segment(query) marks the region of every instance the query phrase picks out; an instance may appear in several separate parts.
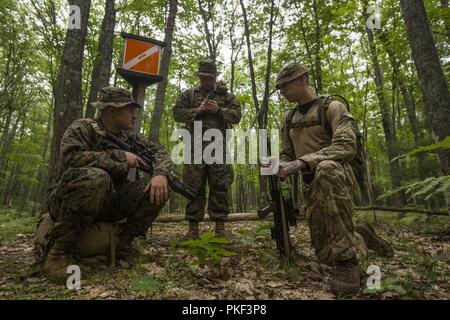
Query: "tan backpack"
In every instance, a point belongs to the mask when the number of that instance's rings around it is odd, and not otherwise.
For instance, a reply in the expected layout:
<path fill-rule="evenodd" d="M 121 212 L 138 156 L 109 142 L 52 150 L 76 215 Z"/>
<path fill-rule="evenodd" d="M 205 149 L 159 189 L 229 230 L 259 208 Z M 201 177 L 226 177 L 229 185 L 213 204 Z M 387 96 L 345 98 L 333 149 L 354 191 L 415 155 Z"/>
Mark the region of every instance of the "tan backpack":
<path fill-rule="evenodd" d="M 80 242 L 78 254 L 80 258 L 92 257 L 102 255 L 110 255 L 111 266 L 115 264 L 116 245 L 119 239 L 118 234 L 118 225 L 114 223 L 98 222 L 91 225 L 86 232 Z M 52 246 L 53 242 L 49 235 L 54 222 L 48 213 L 41 216 L 38 220 L 34 234 L 34 245 L 36 258 L 36 262 L 39 263 L 43 262 L 46 257 L 48 252 Z"/>

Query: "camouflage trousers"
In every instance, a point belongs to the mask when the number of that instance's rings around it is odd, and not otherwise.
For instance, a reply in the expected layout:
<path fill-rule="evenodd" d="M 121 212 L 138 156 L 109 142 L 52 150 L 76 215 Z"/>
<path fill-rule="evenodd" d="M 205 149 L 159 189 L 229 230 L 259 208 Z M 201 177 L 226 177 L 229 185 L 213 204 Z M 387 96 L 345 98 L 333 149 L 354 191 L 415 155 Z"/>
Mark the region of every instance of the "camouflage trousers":
<path fill-rule="evenodd" d="M 187 203 L 186 210 L 186 220 L 202 221 L 205 213 L 206 199 L 206 187 L 208 183 L 208 198 L 207 207 L 208 213 L 212 220 L 217 221 L 226 221 L 230 210 L 229 190 L 234 178 L 234 174 L 232 165 L 224 164 L 184 164 L 183 179 L 185 183 L 196 191 L 200 196 L 196 199 Z"/>
<path fill-rule="evenodd" d="M 120 230 L 119 238 L 121 244 L 129 244 L 136 236 L 144 236 L 152 222 L 156 219 L 163 205 L 157 206 L 150 203 L 147 193 L 143 193 L 147 182 L 142 180 L 127 182 L 115 188 L 108 173 L 102 169 L 83 167 L 68 169 L 50 192 L 47 201 L 49 211 L 55 223 L 50 233 L 53 239 L 66 243 L 68 251 L 73 251 L 87 227 L 94 222 L 115 222 L 126 219 Z"/>
<path fill-rule="evenodd" d="M 352 199 L 355 183 L 354 175 L 350 165 L 348 163 L 342 164 L 337 161 L 326 160 L 319 163 L 316 169 L 313 181 L 309 184 L 305 185 L 303 191 L 306 199 L 307 213 L 311 236 L 312 245 L 320 262 L 332 266 L 338 261 L 344 261 L 356 258 L 363 269 L 366 263 L 367 253 L 367 248 L 362 238 L 359 234 L 355 233 L 352 218 L 353 212 Z"/>

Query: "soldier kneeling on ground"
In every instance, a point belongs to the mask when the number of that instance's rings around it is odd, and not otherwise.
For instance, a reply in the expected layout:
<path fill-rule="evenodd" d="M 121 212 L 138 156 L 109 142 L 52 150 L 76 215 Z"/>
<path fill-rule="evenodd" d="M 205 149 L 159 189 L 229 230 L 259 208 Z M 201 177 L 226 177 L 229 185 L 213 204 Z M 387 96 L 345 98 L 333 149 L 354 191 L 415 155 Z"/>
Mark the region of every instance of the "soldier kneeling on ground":
<path fill-rule="evenodd" d="M 345 294 L 356 294 L 360 289 L 360 276 L 367 259 L 367 249 L 372 249 L 383 255 L 393 255 L 392 246 L 377 235 L 369 223 L 359 223 L 355 226 L 352 221 L 353 213 L 352 197 L 355 185 L 355 174 L 351 163 L 357 153 L 356 123 L 353 116 L 342 103 L 332 97 L 317 97 L 309 86 L 309 70 L 299 63 L 289 63 L 282 68 L 276 79 L 276 87 L 289 102 L 296 103 L 296 107 L 285 114 L 280 159 L 279 176 L 284 179 L 298 172 L 303 176 L 303 193 L 305 197 L 312 245 L 320 262 L 333 267 L 333 276 L 331 282 L 331 292 L 336 295 Z"/>
<path fill-rule="evenodd" d="M 45 249 L 37 248 L 41 256 L 37 258 L 43 262 L 43 271 L 54 280 L 63 280 L 66 276 L 67 267 L 74 264 L 80 253 L 80 247 L 93 224 L 100 222 L 114 223 L 120 221 L 125 221 L 118 230 L 117 259 L 128 259 L 136 253 L 131 244 L 135 237 L 145 237 L 147 230 L 160 212 L 168 198 L 169 192 L 167 175 L 174 172 L 174 166 L 163 146 L 145 141 L 141 136 L 136 136 L 133 131 L 137 108 L 142 108 L 132 97 L 130 92 L 124 89 L 115 87 L 106 87 L 101 90 L 100 100 L 92 104 L 100 111 L 99 117 L 94 120 L 89 118 L 76 120 L 68 127 L 62 139 L 60 155 L 62 164 L 60 173 L 56 183 L 49 188 L 46 203 L 52 220 L 47 235 L 49 245 Z M 102 144 L 101 140 L 107 132 L 131 145 L 137 141 L 144 144 L 154 154 L 153 173 L 149 180 L 137 179 L 135 168 L 145 165 L 143 160 L 135 154 Z"/>

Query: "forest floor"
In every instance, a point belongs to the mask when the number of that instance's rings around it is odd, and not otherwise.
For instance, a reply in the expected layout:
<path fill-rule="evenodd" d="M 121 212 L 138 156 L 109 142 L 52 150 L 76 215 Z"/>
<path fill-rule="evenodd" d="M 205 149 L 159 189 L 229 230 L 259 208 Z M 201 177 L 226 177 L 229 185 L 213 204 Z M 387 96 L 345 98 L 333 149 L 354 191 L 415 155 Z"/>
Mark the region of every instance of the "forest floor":
<path fill-rule="evenodd" d="M 81 290 L 70 290 L 64 285 L 53 284 L 45 277 L 35 272 L 32 266 L 34 261 L 32 235 L 35 219 L 4 208 L 0 212 L 0 299 L 335 299 L 329 292 L 330 270 L 317 264 L 309 242 L 309 233 L 306 220 L 291 230 L 292 241 L 298 252 L 306 257 L 308 264 L 301 262 L 292 266 L 280 266 L 275 256 L 275 245 L 269 234 L 270 221 L 229 222 L 235 240 L 229 249 L 214 251 L 219 257 L 230 251 L 235 255 L 221 258 L 218 263 L 199 267 L 195 264 L 196 256 L 189 247 L 175 246 L 176 240 L 181 238 L 187 228 L 187 223 L 155 223 L 147 241 L 138 244 L 142 254 L 133 266 L 123 263 L 113 267 L 101 265 L 96 268 L 82 269 Z M 355 299 L 450 299 L 450 242 L 436 239 L 436 232 L 449 224 L 449 217 L 433 217 L 417 214 L 406 214 L 400 220 L 396 213 L 377 213 L 376 228 L 380 235 L 389 240 L 395 247 L 394 258 L 379 257 L 372 253 L 368 262 L 381 268 L 381 288 L 377 290 L 364 289 Z M 372 212 L 355 212 L 355 220 L 373 221 Z M 202 226 L 202 232 L 212 231 L 213 223 L 205 222 Z"/>

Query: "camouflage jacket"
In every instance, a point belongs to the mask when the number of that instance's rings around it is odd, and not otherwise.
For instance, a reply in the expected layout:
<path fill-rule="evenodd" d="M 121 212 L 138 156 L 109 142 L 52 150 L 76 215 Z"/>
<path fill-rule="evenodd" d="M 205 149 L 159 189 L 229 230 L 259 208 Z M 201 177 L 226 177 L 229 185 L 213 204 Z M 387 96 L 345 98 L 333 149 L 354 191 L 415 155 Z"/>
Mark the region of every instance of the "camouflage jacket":
<path fill-rule="evenodd" d="M 105 170 L 111 177 L 115 186 L 126 181 L 129 170 L 127 164 L 125 151 L 110 149 L 106 150 L 105 147 L 99 146 L 100 139 L 105 133 L 104 128 L 101 121 L 86 118 L 77 120 L 72 123 L 65 132 L 62 139 L 60 153 L 62 164 L 62 170 L 61 174 L 68 169 L 74 167 L 96 167 Z M 163 175 L 171 171 L 176 171 L 168 153 L 163 146 L 159 144 L 146 141 L 142 135 L 135 135 L 132 130 L 123 130 L 118 138 L 131 145 L 135 140 L 143 142 L 153 153 L 155 162 L 153 164 L 154 170 L 153 175 Z"/>
<path fill-rule="evenodd" d="M 355 157 L 356 151 L 356 135 L 355 120 L 342 103 L 336 100 L 332 101 L 329 106 L 327 112 L 328 121 L 331 126 L 332 132 L 332 137 L 329 137 L 322 125 L 306 126 L 302 126 L 297 124 L 309 122 L 317 122 L 318 118 L 318 114 L 317 110 L 321 102 L 320 97 L 315 104 L 304 113 L 297 110 L 292 118 L 289 133 L 287 129 L 287 125 L 289 110 L 285 115 L 282 137 L 282 150 L 280 156 L 280 160 L 285 161 L 292 161 L 298 159 L 302 160 L 309 166 L 305 173 L 309 173 L 313 172 L 318 164 L 324 160 L 332 160 L 342 162 L 349 162 Z"/>
<path fill-rule="evenodd" d="M 203 90 L 198 87 L 186 90 L 180 95 L 173 108 L 173 116 L 175 121 L 185 123 L 188 130 L 192 133 L 193 129 L 194 121 L 202 121 L 203 131 L 209 129 L 218 129 L 223 132 L 234 124 L 238 124 L 241 119 L 241 111 L 240 104 L 233 94 L 228 92 L 226 87 L 222 85 L 217 85 L 213 91 L 209 92 Z M 198 113 L 197 109 L 206 97 L 217 102 L 219 106 L 219 110 L 216 114 L 210 113 Z"/>

